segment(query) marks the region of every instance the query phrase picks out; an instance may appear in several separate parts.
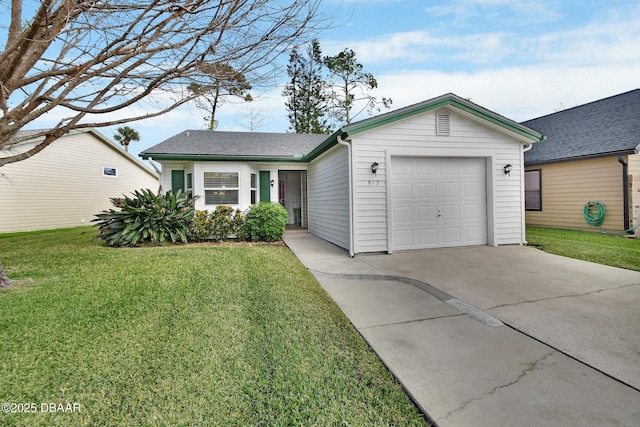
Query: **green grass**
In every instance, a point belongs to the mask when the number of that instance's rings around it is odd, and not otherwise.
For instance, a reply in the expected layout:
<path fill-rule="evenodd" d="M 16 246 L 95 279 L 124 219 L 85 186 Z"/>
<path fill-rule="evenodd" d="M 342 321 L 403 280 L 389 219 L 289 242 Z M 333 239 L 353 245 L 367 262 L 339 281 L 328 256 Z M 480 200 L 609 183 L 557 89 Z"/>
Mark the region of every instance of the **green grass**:
<path fill-rule="evenodd" d="M 285 246 L 221 246 L 199 245 L 112 249 L 98 244 L 90 227 L 53 232 L 7 235 L 0 238 L 0 256 L 10 278 L 32 277 L 36 282 L 0 292 L 0 402 L 37 403 L 37 413 L 0 413 L 0 425 L 51 426 L 103 426 L 126 425 L 172 426 L 399 425 L 425 425 L 423 418 L 406 394 L 312 276 Z M 40 412 L 40 403 L 80 403 L 82 412 L 69 414 Z"/>
<path fill-rule="evenodd" d="M 606 265 L 640 271 L 640 239 L 627 238 L 600 233 L 574 230 L 528 226 L 527 231 L 527 239 L 530 245 L 537 246 L 546 252 Z"/>

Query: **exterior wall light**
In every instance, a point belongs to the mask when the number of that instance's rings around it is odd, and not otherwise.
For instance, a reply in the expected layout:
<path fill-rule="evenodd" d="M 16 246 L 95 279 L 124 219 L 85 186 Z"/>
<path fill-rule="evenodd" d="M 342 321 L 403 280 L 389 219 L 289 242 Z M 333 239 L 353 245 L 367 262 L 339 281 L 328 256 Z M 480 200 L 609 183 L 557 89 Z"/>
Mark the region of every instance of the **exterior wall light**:
<path fill-rule="evenodd" d="M 510 173 L 512 169 L 512 165 L 510 164 L 506 164 L 503 169 L 504 169 L 504 171 L 505 175 L 509 175 L 510 177 Z"/>
<path fill-rule="evenodd" d="M 377 172 L 379 165 L 377 162 L 375 162 L 371 164 L 371 170 L 373 174 L 377 174 Z"/>
<path fill-rule="evenodd" d="M 270 182 L 271 187 L 274 187 L 275 182 L 274 181 L 272 178 Z"/>

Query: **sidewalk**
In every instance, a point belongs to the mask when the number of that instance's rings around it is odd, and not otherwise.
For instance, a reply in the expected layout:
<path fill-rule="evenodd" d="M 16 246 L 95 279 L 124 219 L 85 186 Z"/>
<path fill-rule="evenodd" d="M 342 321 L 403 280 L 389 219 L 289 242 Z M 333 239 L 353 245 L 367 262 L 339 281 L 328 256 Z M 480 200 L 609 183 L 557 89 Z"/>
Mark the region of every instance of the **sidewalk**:
<path fill-rule="evenodd" d="M 421 409 L 439 426 L 637 426 L 640 419 L 640 392 L 585 364 L 548 345 L 504 324 L 490 314 L 461 301 L 440 289 L 417 279 L 411 274 L 394 274 L 407 266 L 386 267 L 403 259 L 395 255 L 360 256 L 351 259 L 346 251 L 308 233 L 286 232 L 284 241 L 316 278 L 407 391 Z"/>

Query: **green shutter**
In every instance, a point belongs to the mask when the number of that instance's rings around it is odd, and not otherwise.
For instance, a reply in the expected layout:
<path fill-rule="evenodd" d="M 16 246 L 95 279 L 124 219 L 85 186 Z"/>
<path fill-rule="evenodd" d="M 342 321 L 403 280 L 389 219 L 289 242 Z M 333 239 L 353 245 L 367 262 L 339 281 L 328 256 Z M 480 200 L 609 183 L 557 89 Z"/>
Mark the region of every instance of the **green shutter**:
<path fill-rule="evenodd" d="M 173 193 L 177 193 L 180 189 L 180 191 L 184 191 L 184 170 L 172 170 L 171 177 L 171 190 Z"/>
<path fill-rule="evenodd" d="M 271 201 L 270 196 L 270 171 L 260 171 L 260 202 L 264 201 L 269 202 Z"/>

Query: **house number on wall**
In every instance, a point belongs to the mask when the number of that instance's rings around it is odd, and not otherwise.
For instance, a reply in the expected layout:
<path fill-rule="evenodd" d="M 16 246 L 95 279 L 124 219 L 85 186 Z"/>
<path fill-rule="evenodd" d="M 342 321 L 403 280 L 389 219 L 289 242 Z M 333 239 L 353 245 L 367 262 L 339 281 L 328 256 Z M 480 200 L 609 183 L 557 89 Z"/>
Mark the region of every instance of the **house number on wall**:
<path fill-rule="evenodd" d="M 369 180 L 368 183 L 368 185 L 372 186 L 376 186 L 381 185 L 380 180 Z"/>

